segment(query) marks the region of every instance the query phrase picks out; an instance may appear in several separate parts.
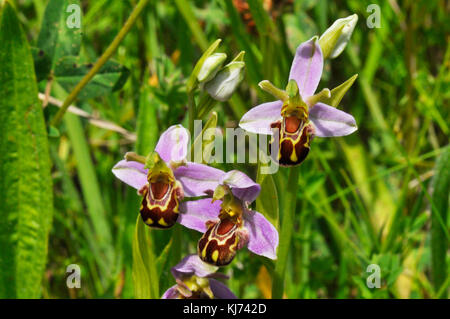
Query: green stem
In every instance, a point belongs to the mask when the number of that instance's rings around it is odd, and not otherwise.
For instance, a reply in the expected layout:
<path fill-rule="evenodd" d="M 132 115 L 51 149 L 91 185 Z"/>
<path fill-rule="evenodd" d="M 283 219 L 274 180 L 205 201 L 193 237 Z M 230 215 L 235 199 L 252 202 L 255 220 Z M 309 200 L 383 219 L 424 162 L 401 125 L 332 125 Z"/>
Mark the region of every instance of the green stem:
<path fill-rule="evenodd" d="M 50 126 L 56 126 L 60 121 L 67 110 L 76 98 L 80 92 L 98 72 L 107 61 L 109 60 L 125 37 L 130 30 L 145 7 L 149 0 L 140 0 L 136 6 L 128 19 L 113 41 L 103 54 L 91 69 L 77 85 L 68 96 L 65 100 L 63 104 L 60 109 L 50 123 Z"/>
<path fill-rule="evenodd" d="M 194 92 L 189 92 L 188 95 L 188 105 L 189 125 L 189 131 L 191 135 L 192 139 L 194 139 L 194 122 L 196 115 L 196 107 L 194 95 Z"/>
<path fill-rule="evenodd" d="M 296 199 L 298 187 L 298 181 L 300 169 L 299 167 L 290 168 L 285 198 L 284 199 L 284 210 L 280 234 L 280 239 L 278 251 L 278 256 L 275 268 L 272 285 L 272 299 L 281 299 L 283 295 L 285 274 L 286 270 L 293 229 L 295 212 L 296 210 Z"/>

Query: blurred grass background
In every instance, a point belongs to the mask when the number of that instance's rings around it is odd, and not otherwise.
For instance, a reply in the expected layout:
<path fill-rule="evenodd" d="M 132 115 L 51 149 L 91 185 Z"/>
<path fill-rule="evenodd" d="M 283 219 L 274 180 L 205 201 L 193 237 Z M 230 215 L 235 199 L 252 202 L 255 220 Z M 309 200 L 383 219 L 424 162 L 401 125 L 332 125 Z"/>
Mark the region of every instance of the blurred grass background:
<path fill-rule="evenodd" d="M 111 169 L 127 150 L 147 154 L 154 146 L 160 133 L 172 124 L 187 123 L 187 99 L 184 84 L 201 53 L 217 38 L 224 39 L 219 50 L 233 56 L 242 50 L 246 50 L 247 75 L 239 90 L 228 103 L 221 103 L 215 106 L 221 127 L 236 127 L 241 116 L 251 107 L 272 99 L 257 87 L 259 80 L 268 79 L 278 86 L 285 87 L 293 55 L 298 44 L 324 32 L 336 19 L 357 13 L 360 19 L 345 52 L 338 59 L 326 61 L 319 89 L 336 87 L 357 72 L 360 76 L 341 103 L 340 108 L 354 115 L 359 126 L 357 133 L 344 138 L 314 140 L 309 158 L 302 164 L 292 250 L 288 262 L 285 296 L 289 298 L 433 298 L 447 296 L 449 284 L 448 158 L 450 95 L 449 2 L 442 0 L 430 1 L 289 0 L 175 1 L 151 1 L 133 29 L 119 47 L 114 59 L 130 69 L 131 74 L 124 88 L 118 92 L 95 99 L 78 100 L 76 105 L 99 118 L 115 123 L 131 133 L 125 135 L 93 125 L 86 119 L 70 114 L 66 115 L 60 139 L 53 141 L 51 148 L 56 208 L 50 237 L 47 269 L 42 288 L 43 298 L 133 298 L 132 261 L 132 241 L 139 202 L 136 192 L 113 177 Z M 94 62 L 111 42 L 138 1 L 82 0 L 82 58 Z M 224 272 L 231 276 L 228 285 L 240 298 L 269 298 L 272 263 L 242 250 Z M 189 253 L 194 253 L 199 234 L 176 226 L 173 230 L 154 232 L 155 253 L 157 257 L 172 237 L 175 243 L 166 262 L 161 265 L 160 293 L 175 283 L 169 269 Z M 17 2 L 19 13 L 31 44 L 36 44 L 47 0 L 23 0 Z M 66 284 L 66 266 L 74 263 L 81 266 L 81 289 L 67 289 Z M 366 24 L 367 5 L 377 3 L 381 10 L 381 28 L 369 29 Z M 381 269 L 381 289 L 369 289 L 366 284 L 368 264 L 378 264 Z M 256 167 L 225 163 L 221 169 L 242 169 L 255 179 Z M 63 101 L 68 92 L 54 85 L 51 95 Z M 277 180 L 279 195 L 287 185 L 280 185 L 281 178 Z M 54 114 L 56 107 L 49 106 L 45 112 Z M 280 194 L 280 216 L 284 204 Z M 40 86 L 40 93 L 45 91 L 45 81 Z M 438 179 L 447 175 L 447 182 Z M 442 165 L 435 166 L 440 157 Z"/>

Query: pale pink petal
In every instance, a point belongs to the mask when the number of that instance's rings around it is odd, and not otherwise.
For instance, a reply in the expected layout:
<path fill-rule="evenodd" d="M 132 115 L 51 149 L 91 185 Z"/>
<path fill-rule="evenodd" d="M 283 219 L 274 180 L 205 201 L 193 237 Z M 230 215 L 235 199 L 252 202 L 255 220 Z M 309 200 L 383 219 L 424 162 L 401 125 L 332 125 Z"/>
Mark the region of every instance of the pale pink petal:
<path fill-rule="evenodd" d="M 164 132 L 162 134 L 155 148 L 155 150 L 166 163 L 175 162 L 180 162 L 185 160 L 187 155 L 188 147 L 189 141 L 190 143 L 189 133 L 187 129 L 180 125 L 174 125 L 169 128 Z"/>
<path fill-rule="evenodd" d="M 276 251 L 278 246 L 279 240 L 278 232 L 274 226 L 261 214 L 255 211 L 247 211 L 244 217 L 245 222 L 244 227 L 248 230 L 249 234 L 248 249 L 254 253 L 263 256 L 267 257 L 271 259 L 276 259 Z"/>
<path fill-rule="evenodd" d="M 221 282 L 214 279 L 210 279 L 209 281 L 210 287 L 212 291 L 215 298 L 222 299 L 237 299 L 237 298 L 226 285 Z"/>
<path fill-rule="evenodd" d="M 233 170 L 228 172 L 224 175 L 220 181 L 220 184 L 229 186 L 231 189 L 233 194 L 237 197 L 243 201 L 251 203 L 256 199 L 259 194 L 261 189 L 260 185 L 256 183 L 244 173 L 237 170 Z"/>
<path fill-rule="evenodd" d="M 317 88 L 322 74 L 323 66 L 323 57 L 321 49 L 318 42 L 317 37 L 315 37 L 299 45 L 296 52 L 290 71 L 289 80 L 294 79 L 297 83 L 301 97 L 305 100 L 309 97 L 313 95 Z"/>
<path fill-rule="evenodd" d="M 309 115 L 310 120 L 314 125 L 315 136 L 320 137 L 334 137 L 343 136 L 351 134 L 357 130 L 357 125 L 355 120 L 353 116 L 335 108 L 331 106 L 321 103 L 316 103 L 311 109 Z"/>
<path fill-rule="evenodd" d="M 189 277 L 194 275 L 198 277 L 209 277 L 215 273 L 218 269 L 218 267 L 208 264 L 202 261 L 197 254 L 193 254 L 187 256 L 179 263 L 171 269 L 172 275 L 177 279 L 182 279 L 186 277 Z"/>
<path fill-rule="evenodd" d="M 249 110 L 241 119 L 239 125 L 241 128 L 247 131 L 258 134 L 272 135 L 271 124 L 281 119 L 281 115 L 282 101 L 275 101 L 258 105 Z"/>
<path fill-rule="evenodd" d="M 119 179 L 125 183 L 139 190 L 147 183 L 147 171 L 144 167 L 144 164 L 138 163 L 138 162 L 122 160 L 115 165 L 112 170 L 113 174 Z"/>
<path fill-rule="evenodd" d="M 221 201 L 215 201 L 213 204 L 211 198 L 207 198 L 194 201 L 190 201 L 184 202 L 180 205 L 180 215 L 177 222 L 186 227 L 203 233 L 206 232 L 206 221 L 217 219 L 220 211 L 220 207 Z"/>
<path fill-rule="evenodd" d="M 186 165 L 181 166 L 174 171 L 174 174 L 177 180 L 180 181 L 183 187 L 184 195 L 187 197 L 205 196 L 208 192 L 213 192 L 219 184 L 219 181 L 225 173 L 218 169 L 205 165 L 197 163 L 188 162 Z"/>

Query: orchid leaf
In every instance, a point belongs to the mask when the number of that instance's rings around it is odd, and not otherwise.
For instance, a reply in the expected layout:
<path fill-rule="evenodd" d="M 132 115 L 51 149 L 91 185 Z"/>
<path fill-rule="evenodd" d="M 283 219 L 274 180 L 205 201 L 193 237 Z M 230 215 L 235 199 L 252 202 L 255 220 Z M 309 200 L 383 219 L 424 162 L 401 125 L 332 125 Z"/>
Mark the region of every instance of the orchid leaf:
<path fill-rule="evenodd" d="M 132 245 L 133 259 L 132 274 L 134 285 L 135 298 L 142 299 L 159 298 L 159 278 L 157 275 L 156 267 L 154 266 L 156 261 L 153 252 L 153 246 L 151 237 L 148 228 L 144 223 L 140 215 L 138 215 L 136 223 L 135 233 Z"/>
<path fill-rule="evenodd" d="M 0 212 L 2 219 L 0 226 L 0 298 L 39 298 L 41 293 L 41 283 L 44 273 L 47 255 L 48 237 L 51 225 L 53 206 L 52 180 L 50 172 L 49 146 L 42 108 L 39 101 L 32 56 L 27 40 L 15 11 L 8 0 L 4 5 L 0 25 L 0 63 L 1 67 L 0 78 Z"/>
<path fill-rule="evenodd" d="M 278 229 L 279 212 L 278 193 L 274 180 L 272 175 L 266 174 L 261 174 L 260 170 L 259 168 L 257 177 L 256 182 L 261 185 L 261 191 L 256 201 L 256 210 L 262 214 L 268 219 L 270 223 L 271 223 Z"/>
<path fill-rule="evenodd" d="M 167 265 L 169 255 L 171 252 L 171 251 L 173 244 L 173 238 L 171 238 L 158 257 L 157 256 L 156 263 L 156 268 L 159 275 L 159 277 L 161 277 L 163 272 Z"/>

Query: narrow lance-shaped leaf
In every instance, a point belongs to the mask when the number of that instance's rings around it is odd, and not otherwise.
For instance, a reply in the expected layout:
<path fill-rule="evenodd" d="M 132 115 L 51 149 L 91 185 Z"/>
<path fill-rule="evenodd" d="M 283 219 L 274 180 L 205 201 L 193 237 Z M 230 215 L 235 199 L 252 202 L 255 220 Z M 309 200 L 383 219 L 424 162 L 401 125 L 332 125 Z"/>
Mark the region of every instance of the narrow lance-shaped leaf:
<path fill-rule="evenodd" d="M 9 2 L 5 2 L 0 23 L 0 66 L 0 215 L 3 219 L 0 223 L 0 298 L 38 298 L 46 262 L 48 238 L 51 222 L 53 206 L 48 139 L 42 109 L 37 97 L 38 93 L 31 52 L 25 35 L 21 27 L 15 11 Z"/>
<path fill-rule="evenodd" d="M 135 298 L 142 299 L 159 298 L 159 279 L 156 272 L 156 261 L 153 254 L 153 246 L 151 240 L 146 232 L 148 231 L 147 226 L 144 224 L 140 215 L 138 215 L 136 224 L 135 233 L 132 246 L 133 254 L 133 260 L 132 275 L 134 284 Z"/>
<path fill-rule="evenodd" d="M 261 174 L 261 165 L 265 165 L 260 162 L 258 169 L 257 177 L 256 182 L 261 185 L 261 192 L 256 201 L 256 210 L 261 213 L 278 229 L 279 211 L 278 192 L 272 175 L 266 174 Z"/>
<path fill-rule="evenodd" d="M 79 0 L 50 0 L 46 8 L 37 44 L 38 48 L 34 52 L 35 64 L 37 77 L 39 81 L 44 79 L 50 72 L 57 61 L 66 56 L 76 56 L 79 54 L 82 34 L 81 21 L 81 9 Z"/>

